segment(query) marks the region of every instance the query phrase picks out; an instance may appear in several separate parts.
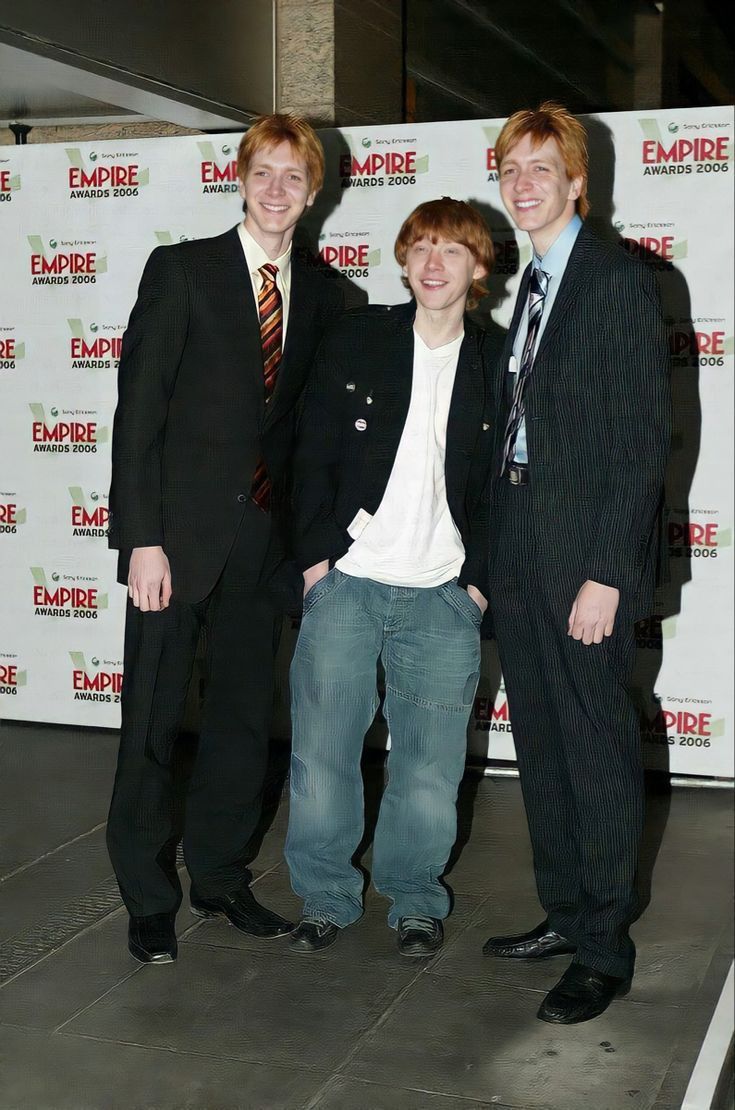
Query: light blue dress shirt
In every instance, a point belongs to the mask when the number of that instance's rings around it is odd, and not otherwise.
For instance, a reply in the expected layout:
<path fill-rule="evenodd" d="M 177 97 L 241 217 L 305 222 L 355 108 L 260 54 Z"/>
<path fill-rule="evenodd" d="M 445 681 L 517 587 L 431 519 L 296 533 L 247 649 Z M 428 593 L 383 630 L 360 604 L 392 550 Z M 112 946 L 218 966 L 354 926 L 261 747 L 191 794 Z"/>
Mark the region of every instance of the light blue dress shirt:
<path fill-rule="evenodd" d="M 581 219 L 576 213 L 560 233 L 542 259 L 534 253 L 532 265 L 541 269 L 550 277 L 534 351 L 535 353 L 548 320 L 572 250 L 582 224 Z M 528 305 L 525 304 L 513 346 L 514 365 L 518 370 L 528 328 Z M 514 461 L 523 464 L 528 464 L 528 455 L 525 419 L 518 428 Z"/>

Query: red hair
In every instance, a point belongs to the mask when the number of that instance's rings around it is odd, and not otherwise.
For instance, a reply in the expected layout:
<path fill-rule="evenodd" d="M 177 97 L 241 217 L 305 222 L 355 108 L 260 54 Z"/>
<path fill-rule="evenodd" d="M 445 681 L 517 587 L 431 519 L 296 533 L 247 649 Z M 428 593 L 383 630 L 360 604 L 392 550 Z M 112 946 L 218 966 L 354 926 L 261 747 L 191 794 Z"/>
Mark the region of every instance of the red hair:
<path fill-rule="evenodd" d="M 397 237 L 394 249 L 395 256 L 400 266 L 405 266 L 408 249 L 418 241 L 425 238 L 436 244 L 439 239 L 464 245 L 473 256 L 476 262 L 486 270 L 486 276 L 491 273 L 494 263 L 494 248 L 488 228 L 480 213 L 466 202 L 447 197 L 420 204 L 404 222 Z M 480 300 L 488 291 L 482 279 L 474 279 L 469 291 L 467 306 L 471 309 L 476 308 Z M 403 283 L 408 288 L 408 281 L 404 276 Z"/>
<path fill-rule="evenodd" d="M 313 128 L 302 118 L 292 114 L 279 113 L 260 117 L 248 130 L 240 141 L 237 158 L 237 171 L 239 179 L 244 180 L 254 155 L 261 150 L 273 148 L 283 142 L 288 142 L 294 152 L 304 161 L 308 178 L 310 191 L 317 192 L 322 187 L 324 176 L 324 152 L 320 141 Z"/>
<path fill-rule="evenodd" d="M 579 215 L 584 219 L 590 211 L 590 205 L 587 195 L 588 169 L 589 165 L 586 130 L 580 122 L 564 107 L 552 101 L 546 101 L 536 110 L 521 110 L 510 116 L 500 133 L 495 145 L 496 161 L 499 169 L 513 147 L 527 135 L 531 136 L 533 148 L 540 146 L 549 138 L 553 138 L 557 144 L 569 179 L 583 178 L 576 204 Z"/>

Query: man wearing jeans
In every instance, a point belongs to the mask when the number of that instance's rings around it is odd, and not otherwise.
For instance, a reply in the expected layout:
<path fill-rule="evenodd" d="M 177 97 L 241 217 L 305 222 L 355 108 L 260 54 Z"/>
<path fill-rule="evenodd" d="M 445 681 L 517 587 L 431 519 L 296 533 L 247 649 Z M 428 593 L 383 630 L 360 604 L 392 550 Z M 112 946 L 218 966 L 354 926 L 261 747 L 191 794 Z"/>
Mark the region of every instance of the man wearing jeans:
<path fill-rule="evenodd" d="M 311 952 L 327 946 L 362 914 L 363 877 L 351 861 L 363 834 L 363 796 L 360 761 L 364 737 L 377 710 L 376 666 L 381 657 L 386 675 L 385 714 L 392 738 L 388 784 L 383 797 L 373 848 L 373 884 L 392 901 L 388 925 L 397 929 L 399 951 L 406 956 L 431 956 L 440 948 L 450 899 L 440 879 L 456 835 L 456 797 L 465 762 L 466 730 L 480 670 L 480 623 L 485 606 L 486 527 L 481 497 L 488 471 L 490 434 L 482 333 L 464 314 L 486 290 L 479 284 L 493 265 L 492 243 L 482 217 L 465 203 L 445 198 L 421 205 L 403 224 L 394 251 L 415 301 L 392 307 L 369 307 L 351 313 L 324 339 L 306 396 L 295 465 L 296 550 L 305 574 L 304 616 L 291 671 L 293 738 L 290 821 L 286 849 L 293 888 L 304 901 L 303 916 L 290 941 L 294 951 Z"/>

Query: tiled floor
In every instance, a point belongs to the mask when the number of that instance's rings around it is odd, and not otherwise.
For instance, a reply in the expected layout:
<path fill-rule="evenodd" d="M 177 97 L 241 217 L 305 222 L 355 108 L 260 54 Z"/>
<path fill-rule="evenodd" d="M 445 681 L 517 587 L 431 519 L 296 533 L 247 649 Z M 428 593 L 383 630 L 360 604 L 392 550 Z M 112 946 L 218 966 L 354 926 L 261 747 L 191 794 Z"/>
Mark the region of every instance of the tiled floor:
<path fill-rule="evenodd" d="M 729 790 L 677 789 L 651 795 L 641 883 L 651 903 L 633 931 L 640 955 L 634 989 L 595 1022 L 568 1028 L 545 1025 L 534 1018 L 539 1001 L 565 965 L 557 959 L 538 966 L 483 959 L 479 951 L 487 935 L 537 923 L 540 913 L 534 890 L 527 833 L 517 779 L 468 777 L 462 794 L 460 850 L 448 880 L 456 896 L 445 947 L 435 961 L 417 965 L 398 956 L 385 921 L 385 902 L 370 893 L 363 921 L 343 934 L 334 948 L 311 958 L 290 954 L 284 941 L 259 943 L 220 923 L 197 922 L 183 906 L 179 916 L 180 954 L 176 965 L 141 967 L 126 953 L 126 917 L 119 905 L 104 845 L 104 825 L 117 741 L 112 733 L 4 723 L 0 730 L 0 1110 L 516 1110 L 674 1110 L 678 1106 L 732 956 L 732 794 Z M 280 852 L 288 813 L 284 797 L 276 808 L 255 864 L 257 893 L 267 905 L 297 916 Z M 374 765 L 367 772 L 369 810 L 374 813 L 382 772 Z"/>

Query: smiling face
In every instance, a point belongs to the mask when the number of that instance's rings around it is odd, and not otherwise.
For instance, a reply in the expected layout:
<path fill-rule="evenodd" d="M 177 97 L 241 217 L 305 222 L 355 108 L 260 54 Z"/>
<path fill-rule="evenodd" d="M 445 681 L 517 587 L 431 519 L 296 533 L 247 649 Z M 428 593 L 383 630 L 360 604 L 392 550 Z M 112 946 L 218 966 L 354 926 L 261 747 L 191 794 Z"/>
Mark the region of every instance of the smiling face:
<path fill-rule="evenodd" d="M 549 137 L 541 144 L 534 147 L 532 136 L 527 133 L 506 154 L 500 166 L 500 187 L 503 203 L 517 226 L 529 234 L 537 253 L 542 257 L 575 213 L 576 201 L 580 194 L 583 178 L 569 179 L 556 139 Z"/>
<path fill-rule="evenodd" d="M 480 265 L 467 247 L 457 242 L 440 238 L 435 243 L 425 236 L 408 247 L 404 270 L 412 292 L 418 304 L 428 311 L 435 313 L 449 310 L 461 303 L 463 309 L 472 282 L 485 276 L 487 271 Z"/>
<path fill-rule="evenodd" d="M 313 203 L 315 193 L 311 190 L 305 162 L 293 149 L 290 143 L 284 142 L 255 152 L 244 176 L 239 183 L 240 194 L 247 206 L 245 225 L 252 236 L 272 257 L 276 257 L 286 249 L 291 240 L 295 226 L 307 206 Z"/>

